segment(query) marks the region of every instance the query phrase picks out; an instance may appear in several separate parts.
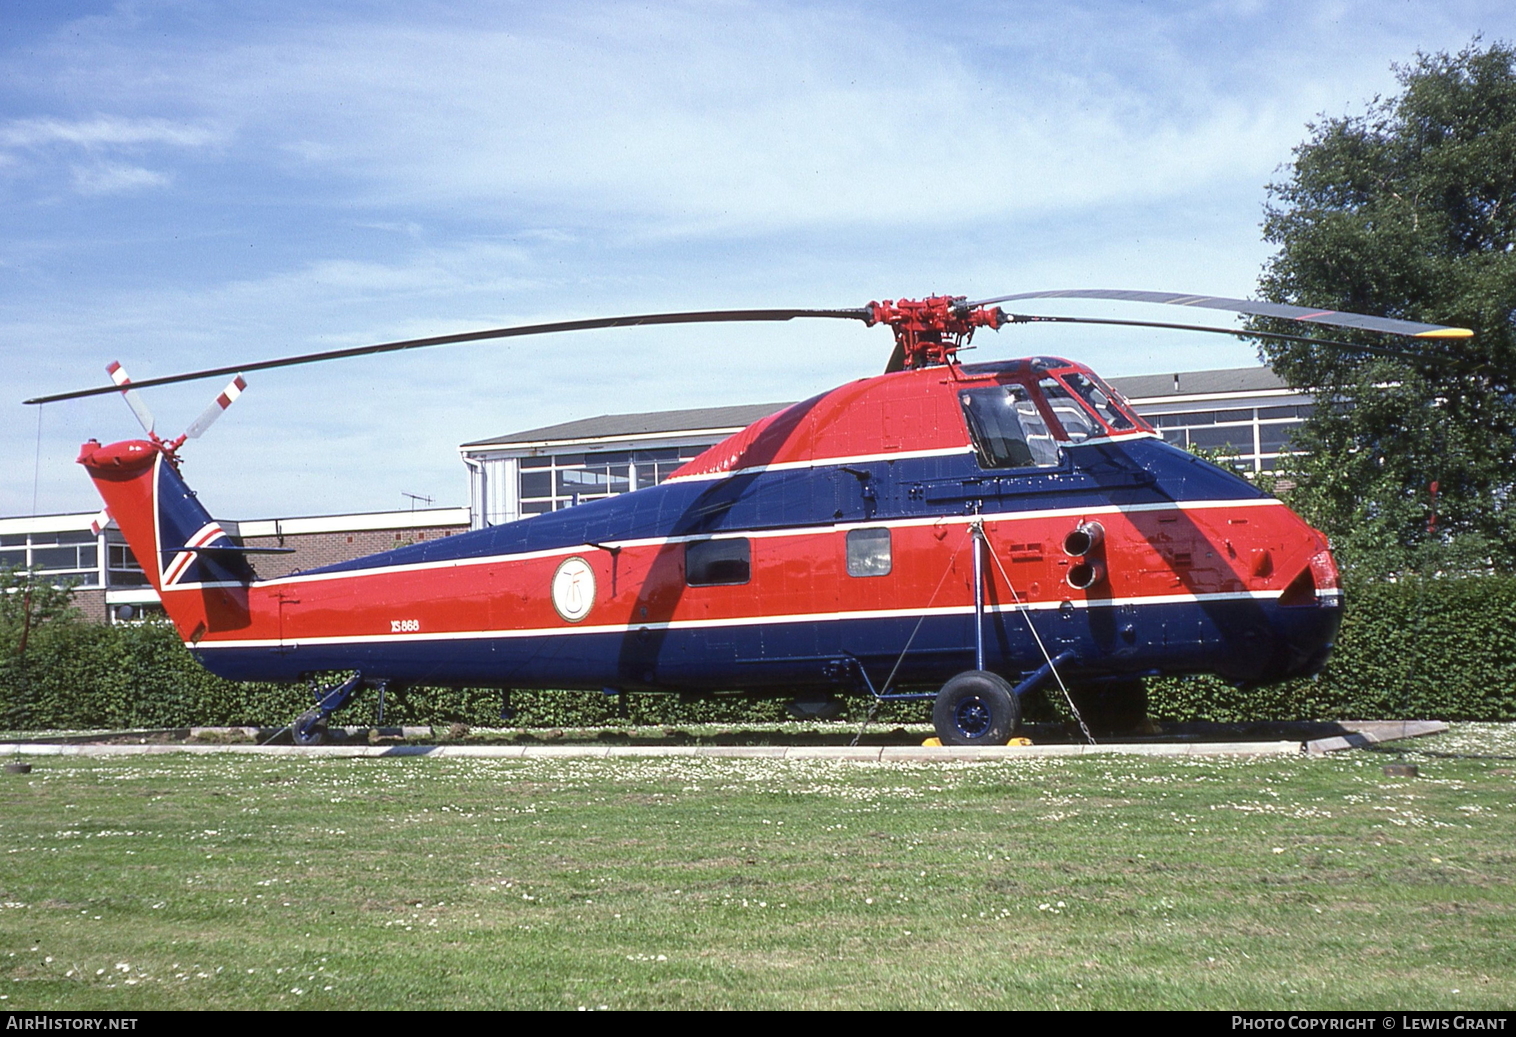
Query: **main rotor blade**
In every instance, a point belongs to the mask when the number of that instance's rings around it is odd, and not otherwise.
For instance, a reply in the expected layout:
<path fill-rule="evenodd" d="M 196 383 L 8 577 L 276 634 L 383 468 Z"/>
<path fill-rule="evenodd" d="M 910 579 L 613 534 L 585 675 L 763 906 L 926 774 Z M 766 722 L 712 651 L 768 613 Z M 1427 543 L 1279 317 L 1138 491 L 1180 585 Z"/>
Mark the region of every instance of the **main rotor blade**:
<path fill-rule="evenodd" d="M 1086 317 L 1046 316 L 1006 313 L 1008 323 L 1071 323 L 1153 328 L 1211 333 L 1243 338 L 1257 338 L 1320 345 L 1413 361 L 1424 361 L 1432 359 L 1453 363 L 1466 363 L 1466 359 L 1441 351 L 1417 353 L 1380 346 L 1366 345 L 1302 336 L 1199 325 Z"/>
<path fill-rule="evenodd" d="M 1013 294 L 969 303 L 974 307 L 1016 300 L 1055 298 L 1081 298 L 1169 304 L 1187 306 L 1345 327 L 1410 337 L 1443 339 L 1471 337 L 1473 333 L 1466 329 L 1337 311 L 1317 309 L 1267 302 L 1164 292 L 1119 290 L 1080 289 Z"/>
<path fill-rule="evenodd" d="M 805 317 L 870 320 L 869 310 L 864 309 L 782 309 L 703 311 L 649 314 L 567 321 L 509 327 L 345 348 L 250 363 L 244 363 L 131 382 L 134 389 L 345 358 L 443 345 L 562 332 L 633 326 L 702 323 L 769 321 L 780 322 Z M 41 404 L 120 391 L 119 386 L 111 385 L 27 399 L 24 404 Z"/>

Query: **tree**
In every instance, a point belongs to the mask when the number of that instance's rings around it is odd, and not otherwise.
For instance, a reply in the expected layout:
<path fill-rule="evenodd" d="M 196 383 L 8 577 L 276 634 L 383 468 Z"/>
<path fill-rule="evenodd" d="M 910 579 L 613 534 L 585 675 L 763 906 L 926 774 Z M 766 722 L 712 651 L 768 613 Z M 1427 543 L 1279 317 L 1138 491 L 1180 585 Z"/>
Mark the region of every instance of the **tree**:
<path fill-rule="evenodd" d="M 46 659 L 56 656 L 54 635 L 62 633 L 65 637 L 83 625 L 78 612 L 72 603 L 72 587 L 56 587 L 35 573 L 17 569 L 0 569 L 0 727 L 22 727 L 30 722 L 37 694 L 37 663 L 39 654 Z"/>
<path fill-rule="evenodd" d="M 55 622 L 77 620 L 78 614 L 72 603 L 72 587 L 59 587 L 30 571 L 14 569 L 0 569 L 0 660 L 22 656 L 30 635 L 45 625 Z"/>
<path fill-rule="evenodd" d="M 1289 384 L 1315 392 L 1319 405 L 1296 439 L 1294 505 L 1332 536 L 1349 566 L 1379 574 L 1431 565 L 1516 571 L 1516 322 L 1516 48 L 1498 43 L 1485 48 L 1478 39 L 1457 55 L 1423 54 L 1397 71 L 1401 94 L 1372 102 L 1365 114 L 1312 123 L 1282 183 L 1270 184 L 1264 238 L 1279 247 L 1260 277 L 1260 293 L 1269 300 L 1469 327 L 1475 338 L 1449 341 L 1413 340 L 1411 359 L 1309 345 L 1265 344 L 1264 356 Z M 1339 340 L 1384 346 L 1384 341 L 1337 334 Z M 1286 330 L 1260 321 L 1259 330 Z"/>

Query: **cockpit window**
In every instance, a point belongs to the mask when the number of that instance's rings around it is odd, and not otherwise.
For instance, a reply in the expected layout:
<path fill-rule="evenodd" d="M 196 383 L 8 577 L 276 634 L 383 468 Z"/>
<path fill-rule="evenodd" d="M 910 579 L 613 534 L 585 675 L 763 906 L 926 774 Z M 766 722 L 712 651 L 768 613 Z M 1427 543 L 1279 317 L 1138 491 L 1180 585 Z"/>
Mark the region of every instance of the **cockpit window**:
<path fill-rule="evenodd" d="M 1066 373 L 1063 379 L 1068 386 L 1088 403 L 1100 419 L 1104 421 L 1114 432 L 1134 429 L 1134 423 L 1112 398 L 1114 394 L 1091 378 L 1077 372 Z"/>
<path fill-rule="evenodd" d="M 1095 436 L 1100 436 L 1104 432 L 1081 404 L 1060 382 L 1051 377 L 1044 377 L 1039 383 L 1039 388 L 1058 422 L 1071 442 L 1078 443 Z"/>
<path fill-rule="evenodd" d="M 981 388 L 966 388 L 959 391 L 961 407 L 982 468 L 1056 467 L 1061 460 L 1059 448 L 1026 387 L 1015 383 Z"/>

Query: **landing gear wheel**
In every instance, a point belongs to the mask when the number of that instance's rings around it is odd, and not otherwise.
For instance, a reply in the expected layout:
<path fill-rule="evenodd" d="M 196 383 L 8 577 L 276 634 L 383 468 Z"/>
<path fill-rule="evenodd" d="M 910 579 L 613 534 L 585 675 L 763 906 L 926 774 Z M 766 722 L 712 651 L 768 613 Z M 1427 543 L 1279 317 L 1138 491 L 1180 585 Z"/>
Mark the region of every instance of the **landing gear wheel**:
<path fill-rule="evenodd" d="M 943 746 L 1006 745 L 1020 721 L 1020 704 L 1009 683 L 994 673 L 976 670 L 961 673 L 947 682 L 936 697 L 933 709 L 933 723 Z"/>
<path fill-rule="evenodd" d="M 306 746 L 317 746 L 325 743 L 328 735 L 326 720 L 319 711 L 313 710 L 300 715 L 291 726 L 291 735 L 295 745 Z"/>
<path fill-rule="evenodd" d="M 1145 686 L 1141 680 L 1108 682 L 1069 688 L 1069 693 L 1075 707 L 1093 734 L 1129 734 L 1138 730 L 1147 717 L 1148 700 Z"/>

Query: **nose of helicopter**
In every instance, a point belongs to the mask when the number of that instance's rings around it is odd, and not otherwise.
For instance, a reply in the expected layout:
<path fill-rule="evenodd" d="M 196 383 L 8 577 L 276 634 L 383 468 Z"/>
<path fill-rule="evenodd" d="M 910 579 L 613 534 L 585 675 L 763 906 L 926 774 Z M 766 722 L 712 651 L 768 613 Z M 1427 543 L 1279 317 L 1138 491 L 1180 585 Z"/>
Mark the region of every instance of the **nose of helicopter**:
<path fill-rule="evenodd" d="M 1323 547 L 1311 557 L 1310 563 L 1286 588 L 1279 598 L 1277 610 L 1285 627 L 1290 659 L 1285 677 L 1313 676 L 1321 671 L 1330 657 L 1342 620 L 1343 595 L 1339 571 L 1329 549 Z M 1318 531 L 1310 530 L 1314 535 L 1325 540 Z"/>
<path fill-rule="evenodd" d="M 1324 546 L 1317 550 L 1274 600 L 1255 599 L 1259 608 L 1239 610 L 1217 643 L 1224 651 L 1215 661 L 1216 672 L 1229 679 L 1254 683 L 1266 683 L 1313 676 L 1325 668 L 1335 645 L 1343 614 L 1339 573 L 1329 549 Z M 1311 534 L 1326 540 L 1313 529 Z"/>

